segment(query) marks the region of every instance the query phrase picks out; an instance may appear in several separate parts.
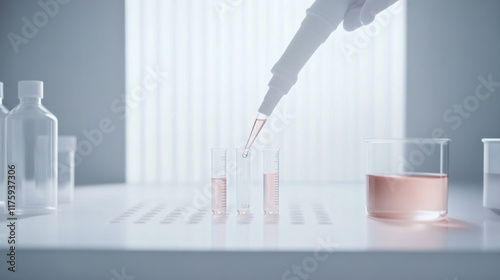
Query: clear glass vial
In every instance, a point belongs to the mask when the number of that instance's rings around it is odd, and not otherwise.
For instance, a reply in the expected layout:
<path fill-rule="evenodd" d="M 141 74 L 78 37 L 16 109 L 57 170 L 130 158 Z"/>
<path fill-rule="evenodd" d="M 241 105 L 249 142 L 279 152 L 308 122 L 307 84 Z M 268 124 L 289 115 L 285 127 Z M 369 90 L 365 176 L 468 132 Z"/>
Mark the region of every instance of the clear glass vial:
<path fill-rule="evenodd" d="M 68 203 L 73 202 L 74 196 L 75 160 L 75 153 L 77 144 L 77 140 L 76 136 L 59 136 L 58 141 L 58 203 Z"/>
<path fill-rule="evenodd" d="M 226 212 L 227 180 L 226 179 L 226 162 L 227 158 L 226 155 L 227 149 L 211 149 L 212 159 L 212 210 L 213 214 L 218 215 L 224 215 Z"/>
<path fill-rule="evenodd" d="M 15 215 L 34 215 L 54 212 L 57 208 L 57 139 L 58 123 L 56 117 L 40 103 L 43 96 L 43 81 L 19 81 L 18 86 L 18 94 L 20 101 L 19 105 L 15 107 L 7 117 L 7 162 L 8 168 L 15 167 L 15 184 L 16 190 Z"/>
<path fill-rule="evenodd" d="M 366 210 L 369 217 L 383 219 L 390 219 L 410 221 L 429 221 L 440 220 L 446 217 L 448 201 L 448 175 L 449 139 L 367 139 L 366 144 L 366 181 L 367 197 Z"/>
<path fill-rule="evenodd" d="M 7 184 L 7 180 L 6 173 L 7 175 L 6 162 L 6 118 L 9 112 L 3 104 L 3 99 L 4 95 L 3 88 L 3 84 L 4 83 L 0 82 L 0 185 L 0 214 L 7 210 L 6 207 L 7 192 L 6 188 Z"/>
<path fill-rule="evenodd" d="M 242 148 L 236 148 L 236 172 L 235 176 L 236 186 L 237 204 L 237 208 L 238 214 L 242 214 L 242 215 L 250 213 L 251 206 L 250 202 L 251 190 L 251 168 L 252 154 L 248 151 L 246 151 L 246 157 L 241 156 L 246 150 Z"/>
<path fill-rule="evenodd" d="M 263 152 L 263 194 L 264 214 L 279 214 L 279 149 L 264 149 Z"/>

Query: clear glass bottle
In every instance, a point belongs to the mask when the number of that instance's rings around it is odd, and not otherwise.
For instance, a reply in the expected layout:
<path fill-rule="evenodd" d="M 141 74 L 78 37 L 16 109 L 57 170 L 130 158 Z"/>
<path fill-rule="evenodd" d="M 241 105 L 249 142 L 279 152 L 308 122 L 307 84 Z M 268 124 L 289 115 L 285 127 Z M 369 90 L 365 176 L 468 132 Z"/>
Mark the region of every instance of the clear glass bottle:
<path fill-rule="evenodd" d="M 15 166 L 15 185 L 16 189 L 15 210 L 15 215 L 34 215 L 54 212 L 57 208 L 57 167 L 58 163 L 57 154 L 57 147 L 58 123 L 56 117 L 40 103 L 43 96 L 43 81 L 19 81 L 18 86 L 20 104 L 13 109 L 7 117 L 6 123 L 7 129 L 7 160 L 8 170 Z"/>
<path fill-rule="evenodd" d="M 6 195 L 7 193 L 6 188 L 7 184 L 6 175 L 6 146 L 5 142 L 6 138 L 6 132 L 5 121 L 7 116 L 9 112 L 2 102 L 4 96 L 3 91 L 3 84 L 4 83 L 0 82 L 0 185 L 0 216 L 6 209 Z"/>

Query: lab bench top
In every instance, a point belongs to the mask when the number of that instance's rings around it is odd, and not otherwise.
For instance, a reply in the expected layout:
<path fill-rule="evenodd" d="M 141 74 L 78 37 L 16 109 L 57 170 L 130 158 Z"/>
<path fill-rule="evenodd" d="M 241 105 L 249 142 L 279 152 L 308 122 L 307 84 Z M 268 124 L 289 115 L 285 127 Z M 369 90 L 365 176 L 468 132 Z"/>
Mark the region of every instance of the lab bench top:
<path fill-rule="evenodd" d="M 355 279 L 500 279 L 500 214 L 482 207 L 482 188 L 478 185 L 451 185 L 449 192 L 448 219 L 437 222 L 405 223 L 368 219 L 365 213 L 365 184 L 282 184 L 280 188 L 280 214 L 265 216 L 262 210 L 262 187 L 253 186 L 251 214 L 239 216 L 235 208 L 236 194 L 233 189 L 228 189 L 227 215 L 212 216 L 210 185 L 122 184 L 76 187 L 73 203 L 59 205 L 57 212 L 52 214 L 20 218 L 15 222 L 15 258 L 16 272 L 8 271 L 10 247 L 8 241 L 12 233 L 9 227 L 10 220 L 2 219 L 4 226 L 0 227 L 1 260 L 0 279 L 82 279 Z"/>

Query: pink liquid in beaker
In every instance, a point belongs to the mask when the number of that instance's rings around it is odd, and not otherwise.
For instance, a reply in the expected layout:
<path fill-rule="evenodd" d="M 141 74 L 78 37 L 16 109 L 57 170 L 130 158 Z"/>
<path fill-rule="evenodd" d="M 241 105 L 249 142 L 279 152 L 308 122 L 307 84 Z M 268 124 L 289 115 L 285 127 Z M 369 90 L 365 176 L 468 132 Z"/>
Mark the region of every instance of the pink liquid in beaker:
<path fill-rule="evenodd" d="M 420 173 L 415 174 L 391 175 L 367 175 L 367 208 L 368 215 L 374 218 L 389 219 L 395 219 L 421 221 L 430 220 L 438 220 L 443 219 L 446 215 L 447 211 L 448 175 Z"/>

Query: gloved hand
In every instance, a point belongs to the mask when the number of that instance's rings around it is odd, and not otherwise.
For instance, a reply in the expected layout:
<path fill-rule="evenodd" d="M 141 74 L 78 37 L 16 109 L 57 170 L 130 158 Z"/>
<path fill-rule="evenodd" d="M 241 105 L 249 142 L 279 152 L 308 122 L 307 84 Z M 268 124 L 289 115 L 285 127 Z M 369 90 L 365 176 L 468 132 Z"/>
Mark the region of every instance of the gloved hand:
<path fill-rule="evenodd" d="M 384 10 L 396 2 L 398 0 L 355 0 L 349 7 L 344 17 L 343 24 L 345 31 L 352 31 L 364 25 L 367 25 L 374 21 L 376 15 Z"/>

